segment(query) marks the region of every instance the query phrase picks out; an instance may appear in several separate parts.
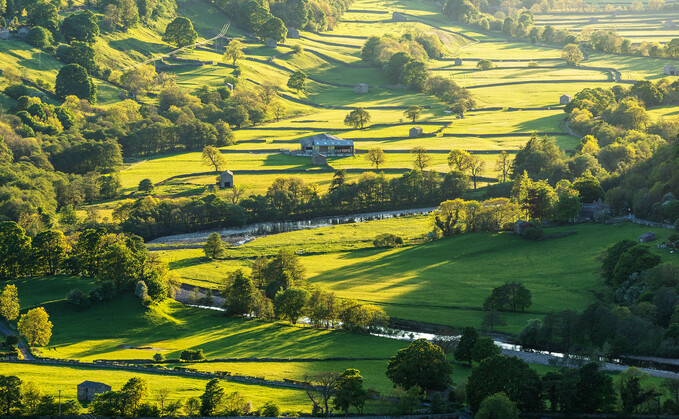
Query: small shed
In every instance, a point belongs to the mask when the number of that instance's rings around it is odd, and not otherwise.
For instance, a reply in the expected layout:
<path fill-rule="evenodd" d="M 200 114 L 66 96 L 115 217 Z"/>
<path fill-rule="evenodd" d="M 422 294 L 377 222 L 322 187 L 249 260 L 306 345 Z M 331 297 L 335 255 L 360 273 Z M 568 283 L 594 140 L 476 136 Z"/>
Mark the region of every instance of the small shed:
<path fill-rule="evenodd" d="M 652 232 L 648 232 L 643 234 L 638 237 L 638 242 L 641 243 L 645 243 L 653 241 L 657 240 L 656 239 L 656 234 Z"/>
<path fill-rule="evenodd" d="M 461 66 L 462 64 L 462 59 L 458 57 L 454 59 L 454 65 L 457 66 Z"/>
<path fill-rule="evenodd" d="M 519 235 L 523 234 L 523 233 L 527 228 L 534 227 L 534 225 L 533 224 L 523 220 L 519 220 L 514 223 L 514 232 Z"/>
<path fill-rule="evenodd" d="M 292 39 L 300 39 L 300 34 L 298 29 L 294 28 L 288 28 L 287 34 L 287 38 Z"/>
<path fill-rule="evenodd" d="M 275 48 L 278 46 L 278 42 L 277 44 L 276 40 L 270 38 L 266 40 L 266 46 L 269 48 Z"/>
<path fill-rule="evenodd" d="M 664 68 L 664 74 L 673 76 L 677 75 L 677 71 L 675 66 L 667 65 L 665 65 Z"/>
<path fill-rule="evenodd" d="M 423 130 L 422 128 L 418 126 L 419 127 L 414 127 L 409 130 L 409 136 L 410 138 L 414 138 L 421 137 L 423 134 Z"/>
<path fill-rule="evenodd" d="M 400 12 L 393 12 L 392 16 L 392 20 L 396 22 L 405 22 L 408 20 L 406 15 Z"/>
<path fill-rule="evenodd" d="M 0 39 L 4 40 L 8 40 L 9 38 L 9 33 L 10 35 L 9 29 L 5 28 L 1 28 L 0 31 Z"/>
<path fill-rule="evenodd" d="M 559 103 L 562 105 L 567 105 L 572 99 L 571 95 L 565 94 L 561 96 L 560 95 Z"/>
<path fill-rule="evenodd" d="M 364 83 L 358 83 L 354 88 L 354 93 L 357 94 L 366 94 L 369 92 L 369 88 L 368 84 Z"/>
<path fill-rule="evenodd" d="M 219 187 L 220 189 L 224 189 L 233 188 L 234 184 L 234 176 L 232 171 L 226 170 L 221 173 L 219 179 Z"/>
<path fill-rule="evenodd" d="M 328 165 L 326 156 L 324 154 L 318 153 L 314 153 L 311 158 L 312 164 L 312 165 L 317 166 L 326 166 Z"/>
<path fill-rule="evenodd" d="M 77 386 L 77 399 L 80 401 L 92 401 L 97 394 L 108 392 L 112 390 L 111 386 L 107 385 L 103 383 L 90 381 L 84 381 Z"/>
<path fill-rule="evenodd" d="M 21 40 L 25 39 L 28 35 L 30 31 L 29 27 L 23 26 L 17 30 L 17 35 Z"/>

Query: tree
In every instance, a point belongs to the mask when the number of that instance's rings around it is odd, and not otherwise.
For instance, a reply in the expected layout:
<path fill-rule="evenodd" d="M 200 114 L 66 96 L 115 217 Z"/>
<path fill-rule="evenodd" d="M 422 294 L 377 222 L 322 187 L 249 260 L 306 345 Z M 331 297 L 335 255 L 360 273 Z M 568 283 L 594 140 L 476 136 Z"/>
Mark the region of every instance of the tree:
<path fill-rule="evenodd" d="M 104 11 L 103 21 L 105 26 L 112 30 L 116 29 L 122 25 L 122 11 L 114 4 L 108 4 Z"/>
<path fill-rule="evenodd" d="M 147 178 L 140 180 L 138 187 L 138 191 L 143 193 L 150 194 L 154 191 L 154 186 L 151 180 Z"/>
<path fill-rule="evenodd" d="M 426 341 L 425 339 L 417 339 L 408 348 L 402 349 L 393 357 L 388 362 L 386 375 L 393 383 L 406 389 L 416 386 L 426 390 L 431 389 L 445 389 L 451 382 L 452 367 L 446 359 L 444 351 L 438 346 Z"/>
<path fill-rule="evenodd" d="M 404 115 L 414 123 L 420 118 L 422 113 L 423 107 L 418 105 L 414 105 L 416 106 L 411 106 L 407 109 L 404 111 Z"/>
<path fill-rule="evenodd" d="M 32 249 L 33 247 L 34 261 L 39 271 L 49 275 L 54 275 L 57 273 L 70 250 L 70 247 L 63 233 L 57 230 L 48 230 L 37 235 L 33 240 Z"/>
<path fill-rule="evenodd" d="M 78 64 L 68 64 L 60 69 L 56 79 L 55 88 L 55 94 L 62 100 L 68 96 L 73 95 L 81 99 L 87 100 L 91 103 L 96 103 L 97 90 L 96 86 L 92 80 L 88 75 L 87 70 Z"/>
<path fill-rule="evenodd" d="M 400 76 L 400 81 L 407 87 L 412 90 L 420 92 L 424 92 L 429 75 L 425 63 L 418 60 L 412 60 L 406 64 Z"/>
<path fill-rule="evenodd" d="M 215 232 L 210 234 L 203 248 L 205 254 L 207 258 L 214 259 L 218 259 L 224 256 L 226 252 L 226 248 L 223 241 L 219 233 Z"/>
<path fill-rule="evenodd" d="M 488 70 L 493 68 L 494 66 L 493 62 L 489 60 L 485 59 L 482 59 L 477 62 L 477 66 L 476 67 L 481 70 Z"/>
<path fill-rule="evenodd" d="M 288 78 L 287 86 L 292 89 L 295 89 L 298 93 L 305 90 L 306 86 L 307 75 L 301 71 L 297 71 L 290 75 L 289 80 Z"/>
<path fill-rule="evenodd" d="M 132 377 L 123 386 L 119 392 L 121 406 L 120 410 L 123 416 L 133 416 L 144 397 L 148 395 L 148 386 L 145 379 L 138 377 Z"/>
<path fill-rule="evenodd" d="M 55 34 L 57 33 L 59 26 L 59 19 L 57 7 L 51 3 L 38 1 L 27 8 L 27 24 L 34 27 L 39 26 L 44 28 Z"/>
<path fill-rule="evenodd" d="M 167 25 L 166 29 L 162 37 L 162 41 L 176 45 L 178 47 L 182 47 L 192 45 L 196 42 L 198 35 L 194 28 L 190 19 L 179 16 Z"/>
<path fill-rule="evenodd" d="M 312 410 L 320 409 L 322 414 L 326 416 L 330 415 L 329 404 L 328 403 L 334 392 L 335 386 L 339 377 L 338 373 L 330 371 L 309 375 L 308 373 L 304 375 L 303 381 L 305 382 L 305 390 L 312 403 L 313 408 Z"/>
<path fill-rule="evenodd" d="M 454 355 L 457 360 L 467 362 L 471 366 L 473 358 L 473 350 L 474 346 L 479 338 L 479 335 L 475 328 L 471 327 L 465 327 L 462 332 L 461 337 L 454 352 Z"/>
<path fill-rule="evenodd" d="M 485 359 L 500 355 L 500 347 L 495 344 L 492 338 L 483 336 L 480 336 L 476 341 L 472 349 L 472 360 L 476 362 L 480 362 Z"/>
<path fill-rule="evenodd" d="M 531 305 L 531 293 L 520 283 L 506 283 L 499 287 L 494 288 L 490 296 L 484 301 L 484 309 L 493 309 L 499 311 L 513 311 L 511 312 L 523 311 Z"/>
<path fill-rule="evenodd" d="M 11 221 L 0 222 L 0 278 L 15 278 L 26 272 L 28 267 L 31 248 L 31 242 L 30 237 L 26 236 L 25 230 L 16 223 Z"/>
<path fill-rule="evenodd" d="M 20 317 L 18 324 L 18 331 L 27 341 L 32 346 L 45 346 L 48 344 L 52 334 L 52 324 L 49 320 L 49 316 L 43 307 L 40 307 L 30 310 L 25 314 Z"/>
<path fill-rule="evenodd" d="M 503 391 L 511 401 L 515 402 L 521 411 L 539 411 L 543 409 L 540 377 L 526 362 L 515 357 L 497 356 L 485 359 L 473 368 L 466 387 L 467 398 L 470 408 L 474 411 L 478 411 L 483 400 L 492 395 Z"/>
<path fill-rule="evenodd" d="M 199 412 L 201 416 L 213 416 L 218 413 L 224 400 L 225 395 L 225 391 L 219 384 L 219 380 L 215 378 L 209 381 L 206 385 L 205 392 L 200 397 L 201 403 Z"/>
<path fill-rule="evenodd" d="M 370 115 L 363 107 L 359 107 L 354 109 L 345 117 L 344 122 L 345 125 L 350 126 L 356 129 L 363 129 L 370 121 Z"/>
<path fill-rule="evenodd" d="M 96 16 L 90 10 L 86 10 L 81 13 L 73 13 L 66 17 L 62 23 L 60 31 L 66 42 L 79 41 L 90 43 L 94 43 L 100 32 Z"/>
<path fill-rule="evenodd" d="M 222 294 L 225 300 L 225 307 L 229 315 L 247 315 L 252 313 L 255 309 L 259 292 L 253 284 L 251 278 L 244 273 L 242 269 L 238 269 L 230 274 L 227 279 L 225 287 Z"/>
<path fill-rule="evenodd" d="M 42 49 L 46 49 L 54 44 L 54 39 L 52 33 L 46 29 L 39 26 L 34 26 L 30 31 L 26 38 L 26 42 L 38 48 Z"/>
<path fill-rule="evenodd" d="M 135 0 L 118 0 L 118 8 L 120 9 L 121 17 L 121 24 L 122 28 L 126 31 L 131 28 L 137 25 L 139 21 L 139 16 L 137 4 Z"/>
<path fill-rule="evenodd" d="M 509 399 L 505 393 L 501 392 L 486 397 L 481 404 L 478 411 L 474 417 L 477 419 L 519 419 L 519 411 L 516 406 L 516 403 Z"/>
<path fill-rule="evenodd" d="M 365 156 L 365 159 L 375 166 L 376 169 L 379 170 L 379 166 L 386 161 L 386 156 L 384 152 L 381 148 L 377 147 L 372 147 Z"/>
<path fill-rule="evenodd" d="M 454 149 L 450 151 L 447 157 L 448 164 L 451 169 L 455 169 L 460 172 L 464 173 L 468 171 L 472 163 L 472 158 L 471 154 L 466 151 L 458 149 Z"/>
<path fill-rule="evenodd" d="M 500 182 L 506 182 L 509 177 L 511 169 L 511 164 L 509 156 L 506 151 L 502 151 L 499 156 L 496 162 L 496 170 L 500 173 Z"/>
<path fill-rule="evenodd" d="M 24 382 L 21 388 L 22 398 L 22 403 L 26 413 L 33 414 L 37 414 L 37 408 L 43 395 L 42 391 L 36 382 L 30 381 L 28 382 Z"/>
<path fill-rule="evenodd" d="M 92 44 L 75 40 L 69 45 L 60 45 L 57 51 L 57 57 L 64 62 L 68 64 L 78 64 L 87 70 L 89 75 L 90 74 L 96 71 L 96 52 Z"/>
<path fill-rule="evenodd" d="M 245 48 L 244 44 L 241 41 L 233 39 L 235 40 L 230 41 L 225 50 L 223 58 L 230 60 L 235 67 L 238 60 L 245 58 L 245 54 L 243 51 Z"/>
<path fill-rule="evenodd" d="M 309 298 L 309 294 L 305 289 L 296 287 L 290 287 L 276 294 L 274 302 L 274 310 L 276 317 L 284 320 L 288 319 L 291 323 L 295 324 L 299 318 L 303 315 Z"/>
<path fill-rule="evenodd" d="M 363 387 L 363 378 L 360 374 L 359 370 L 351 368 L 344 371 L 336 380 L 334 390 L 335 390 L 333 404 L 336 409 L 341 410 L 348 414 L 349 408 L 353 405 L 357 410 L 360 415 L 361 414 L 367 398 L 367 392 Z"/>
<path fill-rule="evenodd" d="M 287 33 L 287 29 L 285 25 L 282 20 L 277 17 L 273 16 L 264 23 L 264 24 L 256 28 L 256 32 L 257 36 L 260 40 L 265 41 L 268 39 L 272 39 L 278 42 L 284 42 L 286 38 Z"/>
<path fill-rule="evenodd" d="M 227 160 L 226 159 L 219 149 L 213 146 L 207 146 L 203 148 L 202 155 L 202 159 L 203 165 L 209 166 L 213 166 L 215 168 L 215 172 L 219 172 L 223 170 L 227 164 Z"/>
<path fill-rule="evenodd" d="M 485 162 L 475 155 L 472 155 L 470 162 L 469 170 L 473 183 L 474 189 L 477 189 L 477 180 L 482 173 L 485 168 Z"/>
<path fill-rule="evenodd" d="M 494 310 L 490 310 L 484 317 L 482 323 L 482 327 L 486 330 L 493 330 L 497 326 L 502 326 L 506 325 L 506 321 L 502 318 L 498 311 Z"/>
<path fill-rule="evenodd" d="M 6 416 L 10 416 L 13 408 L 21 406 L 21 386 L 22 382 L 17 376 L 8 376 L 0 375 L 0 409 Z"/>
<path fill-rule="evenodd" d="M 562 58 L 566 61 L 568 65 L 572 65 L 575 66 L 579 64 L 584 58 L 584 56 L 578 45 L 574 44 L 569 44 L 563 47 L 562 54 Z"/>
<path fill-rule="evenodd" d="M 17 319 L 19 315 L 20 307 L 18 292 L 16 285 L 12 284 L 7 284 L 0 295 L 0 314 L 3 318 L 9 322 Z"/>
<path fill-rule="evenodd" d="M 427 153 L 427 149 L 421 146 L 417 146 L 411 149 L 410 153 L 414 155 L 414 165 L 415 169 L 422 170 L 429 166 L 431 161 L 431 157 Z"/>
<path fill-rule="evenodd" d="M 579 379 L 576 396 L 578 406 L 578 410 L 584 413 L 591 413 L 610 412 L 616 401 L 616 397 L 612 377 L 599 369 L 598 363 L 591 362 L 581 367 L 578 373 Z"/>
<path fill-rule="evenodd" d="M 158 75 L 154 66 L 149 64 L 136 67 L 125 72 L 121 77 L 121 83 L 124 88 L 129 91 L 131 95 L 135 96 L 145 94 L 155 86 L 158 80 Z"/>

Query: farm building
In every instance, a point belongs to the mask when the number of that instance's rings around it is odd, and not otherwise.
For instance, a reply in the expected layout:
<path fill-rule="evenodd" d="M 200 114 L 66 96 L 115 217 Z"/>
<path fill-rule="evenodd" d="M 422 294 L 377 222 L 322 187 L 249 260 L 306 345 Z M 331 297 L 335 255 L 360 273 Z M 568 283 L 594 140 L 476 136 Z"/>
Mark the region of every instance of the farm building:
<path fill-rule="evenodd" d="M 354 93 L 357 94 L 366 94 L 369 92 L 369 88 L 368 84 L 364 83 L 358 83 L 354 88 Z"/>
<path fill-rule="evenodd" d="M 314 153 L 311 158 L 312 164 L 312 165 L 317 166 L 326 166 L 328 165 L 326 156 L 323 154 L 318 153 Z"/>
<path fill-rule="evenodd" d="M 112 390 L 111 386 L 107 385 L 103 383 L 90 381 L 84 381 L 77 386 L 77 399 L 80 401 L 90 401 L 94 400 L 95 396 L 98 394 L 110 391 Z"/>
<path fill-rule="evenodd" d="M 572 99 L 571 95 L 565 94 L 561 96 L 559 102 L 561 105 L 565 105 L 569 103 Z"/>
<path fill-rule="evenodd" d="M 651 232 L 648 232 L 643 234 L 638 237 L 638 242 L 641 243 L 645 243 L 649 242 L 654 241 L 656 240 L 656 236 L 655 233 Z"/>
<path fill-rule="evenodd" d="M 462 59 L 460 58 L 455 58 L 454 63 L 455 66 L 461 66 L 462 64 Z"/>
<path fill-rule="evenodd" d="M 534 227 L 534 225 L 533 224 L 526 221 L 520 220 L 519 220 L 514 223 L 514 232 L 517 234 L 521 235 L 527 228 Z"/>
<path fill-rule="evenodd" d="M 606 214 L 610 212 L 610 206 L 606 204 L 600 199 L 591 203 L 582 204 L 579 216 L 579 220 L 584 221 L 589 220 L 593 220 L 597 214 Z"/>
<path fill-rule="evenodd" d="M 406 15 L 402 13 L 398 12 L 393 12 L 392 16 L 392 20 L 396 22 L 405 22 L 408 20 Z"/>
<path fill-rule="evenodd" d="M 278 46 L 277 42 L 273 39 L 270 38 L 266 40 L 266 46 L 269 48 L 275 48 Z"/>
<path fill-rule="evenodd" d="M 319 134 L 300 140 L 302 154 L 305 155 L 312 156 L 317 153 L 326 156 L 353 156 L 355 152 L 354 148 L 354 144 L 352 140 L 347 140 L 331 135 L 323 133 L 324 134 Z"/>
<path fill-rule="evenodd" d="M 298 29 L 292 28 L 288 28 L 287 34 L 287 38 L 292 39 L 300 39 L 300 34 Z"/>
<path fill-rule="evenodd" d="M 233 188 L 234 184 L 234 176 L 232 171 L 226 170 L 220 174 L 219 181 L 219 187 L 220 189 L 224 189 Z"/>
<path fill-rule="evenodd" d="M 414 127 L 409 130 L 409 137 L 411 138 L 415 138 L 419 137 L 423 135 L 423 129 L 420 127 Z"/>
<path fill-rule="evenodd" d="M 664 68 L 664 74 L 669 75 L 673 75 L 671 76 L 677 75 L 677 72 L 676 67 L 669 65 L 665 65 Z"/>
<path fill-rule="evenodd" d="M 9 29 L 5 28 L 1 28 L 3 29 L 0 29 L 0 39 L 4 40 L 8 40 L 9 38 Z"/>

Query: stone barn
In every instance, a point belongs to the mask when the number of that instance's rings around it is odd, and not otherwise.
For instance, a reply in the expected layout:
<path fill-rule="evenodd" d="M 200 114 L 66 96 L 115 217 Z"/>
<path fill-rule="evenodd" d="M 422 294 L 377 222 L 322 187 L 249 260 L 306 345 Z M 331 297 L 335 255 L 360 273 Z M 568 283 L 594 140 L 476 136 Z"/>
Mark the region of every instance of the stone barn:
<path fill-rule="evenodd" d="M 460 58 L 455 58 L 454 63 L 455 66 L 461 66 L 462 64 L 462 59 Z"/>
<path fill-rule="evenodd" d="M 396 22 L 404 22 L 408 21 L 408 19 L 406 15 L 400 12 L 393 12 L 392 16 L 392 20 Z"/>
<path fill-rule="evenodd" d="M 664 68 L 664 74 L 673 76 L 677 75 L 677 71 L 675 66 L 667 65 L 665 65 Z"/>
<path fill-rule="evenodd" d="M 353 140 L 347 140 L 331 135 L 323 133 L 324 134 L 319 134 L 300 140 L 301 150 L 301 155 L 312 156 L 317 153 L 326 156 L 353 156 L 355 152 Z"/>
<path fill-rule="evenodd" d="M 317 166 L 328 166 L 326 155 L 318 153 L 314 153 L 311 157 L 312 165 Z"/>
<path fill-rule="evenodd" d="M 107 385 L 103 383 L 90 381 L 84 381 L 77 386 L 77 399 L 80 401 L 92 401 L 97 394 L 108 392 L 112 390 L 111 386 Z"/>
<path fill-rule="evenodd" d="M 656 239 L 656 234 L 652 232 L 648 232 L 643 234 L 638 237 L 638 242 L 641 243 L 645 243 L 653 241 L 657 240 Z"/>
<path fill-rule="evenodd" d="M 266 46 L 269 48 L 276 48 L 278 45 L 278 43 L 273 39 L 270 38 L 266 40 Z"/>
<path fill-rule="evenodd" d="M 420 127 L 414 127 L 409 130 L 409 136 L 410 138 L 414 138 L 421 137 L 423 134 L 423 129 Z"/>
<path fill-rule="evenodd" d="M 560 105 L 567 105 L 572 99 L 571 95 L 565 94 L 561 96 L 559 101 Z"/>
<path fill-rule="evenodd" d="M 358 83 L 354 88 L 354 93 L 357 94 L 366 94 L 369 92 L 369 88 L 368 84 L 364 83 Z"/>
<path fill-rule="evenodd" d="M 226 189 L 233 188 L 234 186 L 234 176 L 232 171 L 226 170 L 220 174 L 219 181 L 219 188 L 222 189 Z"/>
<path fill-rule="evenodd" d="M 596 215 L 599 214 L 604 216 L 610 213 L 610 206 L 606 204 L 600 199 L 591 203 L 583 203 L 578 217 L 580 221 L 594 220 Z"/>
<path fill-rule="evenodd" d="M 287 38 L 292 39 L 300 39 L 300 34 L 298 29 L 292 28 L 288 28 L 287 37 Z"/>

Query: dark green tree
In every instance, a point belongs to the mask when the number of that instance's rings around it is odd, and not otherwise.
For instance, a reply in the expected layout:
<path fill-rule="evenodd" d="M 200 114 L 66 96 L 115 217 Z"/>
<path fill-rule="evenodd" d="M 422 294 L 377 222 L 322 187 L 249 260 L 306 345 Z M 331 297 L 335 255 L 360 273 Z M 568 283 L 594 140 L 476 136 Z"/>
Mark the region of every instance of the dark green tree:
<path fill-rule="evenodd" d="M 14 407 L 15 409 L 21 405 L 22 396 L 21 388 L 22 380 L 15 376 L 8 376 L 0 375 L 0 411 L 5 413 L 3 415 L 10 416 Z"/>
<path fill-rule="evenodd" d="M 68 64 L 78 64 L 87 70 L 88 74 L 93 73 L 96 69 L 96 53 L 94 47 L 88 43 L 74 40 L 70 45 L 61 45 L 57 50 L 57 57 L 64 62 Z"/>
<path fill-rule="evenodd" d="M 215 378 L 209 381 L 206 386 L 205 392 L 200 397 L 201 402 L 200 411 L 200 416 L 215 416 L 220 412 L 225 395 L 225 391 L 219 384 L 219 380 Z"/>
<path fill-rule="evenodd" d="M 460 361 L 467 362 L 471 366 L 473 358 L 473 350 L 474 346 L 479 338 L 479 335 L 475 328 L 471 327 L 464 327 L 461 337 L 454 352 L 455 358 Z"/>
<path fill-rule="evenodd" d="M 81 99 L 87 100 L 91 103 L 96 103 L 97 90 L 96 86 L 92 80 L 88 75 L 87 70 L 78 64 L 68 64 L 60 69 L 56 79 L 55 88 L 55 92 L 58 97 L 63 100 L 70 95 L 74 95 Z"/>
<path fill-rule="evenodd" d="M 299 93 L 300 91 L 304 91 L 306 86 L 307 75 L 302 71 L 298 71 L 290 75 L 287 85 L 289 88 L 294 89 Z"/>
<path fill-rule="evenodd" d="M 26 236 L 25 230 L 16 223 L 11 221 L 0 222 L 0 278 L 15 278 L 29 272 L 29 263 L 31 248 L 31 241 L 30 237 Z"/>
<path fill-rule="evenodd" d="M 70 248 L 64 235 L 61 231 L 55 230 L 48 230 L 36 235 L 32 242 L 33 258 L 35 264 L 38 272 L 48 275 L 54 275 L 60 270 L 62 263 L 65 259 Z"/>
<path fill-rule="evenodd" d="M 162 40 L 180 47 L 191 45 L 195 43 L 198 35 L 193 26 L 192 22 L 187 18 L 181 16 L 174 19 L 171 23 L 167 25 L 165 32 L 163 35 Z"/>
<path fill-rule="evenodd" d="M 532 304 L 531 299 L 531 293 L 520 283 L 513 283 L 507 283 L 494 289 L 489 297 L 484 301 L 484 308 L 499 311 L 506 311 L 506 310 L 514 312 L 520 311 L 522 312 Z"/>
<path fill-rule="evenodd" d="M 509 399 L 505 393 L 502 392 L 486 397 L 481 404 L 478 411 L 474 417 L 477 419 L 519 419 L 519 411 L 516 406 L 516 403 Z"/>
<path fill-rule="evenodd" d="M 272 39 L 279 43 L 285 41 L 287 33 L 287 29 L 283 21 L 277 17 L 271 17 L 262 25 L 256 30 L 257 37 L 261 40 L 265 41 L 269 39 Z"/>
<path fill-rule="evenodd" d="M 226 248 L 224 243 L 219 233 L 215 232 L 209 235 L 207 240 L 203 248 L 205 254 L 207 258 L 214 259 L 218 259 L 223 257 L 226 252 Z"/>
<path fill-rule="evenodd" d="M 425 339 L 417 339 L 408 348 L 402 349 L 393 357 L 388 362 L 386 375 L 393 382 L 395 386 L 400 386 L 407 390 L 414 386 L 418 386 L 422 389 L 445 389 L 451 382 L 452 366 L 446 359 L 444 351 L 438 346 L 426 341 Z"/>
<path fill-rule="evenodd" d="M 34 26 L 30 31 L 26 38 L 26 42 L 38 48 L 43 49 L 50 47 L 54 44 L 54 39 L 52 33 L 48 30 L 39 26 Z"/>
<path fill-rule="evenodd" d="M 237 316 L 250 314 L 255 310 L 255 306 L 257 302 L 257 295 L 259 291 L 254 286 L 250 277 L 246 275 L 242 269 L 238 269 L 229 275 L 227 279 L 225 288 L 222 295 L 225 299 L 225 307 L 228 314 Z"/>
<path fill-rule="evenodd" d="M 594 362 L 590 362 L 579 369 L 579 381 L 576 394 L 577 400 L 577 410 L 584 413 L 589 413 L 610 412 L 616 402 L 616 397 L 612 378 L 603 371 L 600 370 L 598 364 Z"/>
<path fill-rule="evenodd" d="M 96 15 L 91 10 L 86 10 L 80 13 L 73 13 L 63 20 L 60 31 L 66 42 L 78 41 L 85 42 L 90 44 L 95 42 L 100 33 Z"/>
<path fill-rule="evenodd" d="M 640 244 L 636 244 L 621 255 L 613 271 L 613 282 L 618 285 L 629 279 L 630 275 L 634 273 L 640 273 L 661 263 L 661 257 L 651 251 L 647 245 Z"/>
<path fill-rule="evenodd" d="M 476 362 L 480 362 L 485 359 L 500 355 L 500 347 L 495 344 L 492 338 L 483 336 L 482 336 L 477 339 L 472 349 L 472 360 Z"/>
<path fill-rule="evenodd" d="M 346 370 L 338 376 L 335 382 L 335 395 L 333 401 L 334 409 L 341 410 L 347 415 L 351 406 L 354 406 L 359 414 L 361 414 L 367 398 L 367 392 L 363 386 L 363 378 L 360 374 L 359 370 L 351 368 Z"/>
<path fill-rule="evenodd" d="M 356 129 L 363 129 L 370 121 L 370 115 L 363 107 L 359 107 L 354 109 L 346 116 L 344 120 L 344 124 L 352 127 Z"/>
<path fill-rule="evenodd" d="M 274 311 L 277 318 L 290 321 L 291 323 L 295 324 L 299 318 L 303 316 L 309 298 L 309 294 L 305 289 L 296 287 L 290 287 L 276 294 L 274 302 Z"/>
<path fill-rule="evenodd" d="M 49 30 L 52 34 L 56 34 L 59 28 L 59 22 L 58 9 L 54 4 L 44 1 L 36 1 L 27 8 L 27 24 L 31 26 L 39 26 Z"/>

